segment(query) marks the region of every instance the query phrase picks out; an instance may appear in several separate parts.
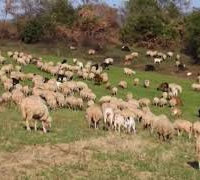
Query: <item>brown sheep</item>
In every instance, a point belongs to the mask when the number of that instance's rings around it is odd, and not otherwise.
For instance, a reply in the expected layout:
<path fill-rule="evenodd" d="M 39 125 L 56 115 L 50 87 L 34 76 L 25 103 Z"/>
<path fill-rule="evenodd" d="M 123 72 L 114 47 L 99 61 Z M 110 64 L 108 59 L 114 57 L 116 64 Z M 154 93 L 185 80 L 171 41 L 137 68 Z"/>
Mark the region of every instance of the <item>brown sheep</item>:
<path fill-rule="evenodd" d="M 90 128 L 92 123 L 94 123 L 95 130 L 96 128 L 97 130 L 97 126 L 100 121 L 103 117 L 103 115 L 100 107 L 96 105 L 95 105 L 88 107 L 86 110 L 86 117 L 88 121 L 89 125 L 89 129 Z"/>

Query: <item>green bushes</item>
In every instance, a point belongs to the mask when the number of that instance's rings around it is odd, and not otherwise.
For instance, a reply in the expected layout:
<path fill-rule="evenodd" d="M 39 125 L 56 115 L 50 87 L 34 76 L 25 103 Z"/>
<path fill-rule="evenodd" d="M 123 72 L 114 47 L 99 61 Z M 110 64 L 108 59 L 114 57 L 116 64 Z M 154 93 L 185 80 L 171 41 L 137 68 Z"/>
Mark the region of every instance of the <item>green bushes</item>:
<path fill-rule="evenodd" d="M 187 41 L 186 47 L 190 54 L 195 58 L 198 63 L 200 62 L 200 11 L 196 11 L 189 15 L 186 19 L 186 43 Z"/>
<path fill-rule="evenodd" d="M 21 36 L 22 41 L 26 43 L 34 43 L 39 41 L 43 34 L 43 28 L 41 23 L 37 20 L 32 20 L 28 22 L 27 23 L 24 28 L 22 33 Z"/>

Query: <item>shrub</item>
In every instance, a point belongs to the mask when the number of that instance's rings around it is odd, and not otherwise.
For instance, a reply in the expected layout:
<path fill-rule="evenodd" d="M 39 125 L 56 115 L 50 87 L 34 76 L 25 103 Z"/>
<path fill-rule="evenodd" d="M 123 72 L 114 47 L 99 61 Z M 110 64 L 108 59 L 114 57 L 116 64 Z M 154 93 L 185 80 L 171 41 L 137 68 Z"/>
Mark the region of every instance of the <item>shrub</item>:
<path fill-rule="evenodd" d="M 25 26 L 21 35 L 21 40 L 26 43 L 34 43 L 39 41 L 43 34 L 43 27 L 41 23 L 37 20 L 32 20 L 28 22 L 27 23 Z"/>

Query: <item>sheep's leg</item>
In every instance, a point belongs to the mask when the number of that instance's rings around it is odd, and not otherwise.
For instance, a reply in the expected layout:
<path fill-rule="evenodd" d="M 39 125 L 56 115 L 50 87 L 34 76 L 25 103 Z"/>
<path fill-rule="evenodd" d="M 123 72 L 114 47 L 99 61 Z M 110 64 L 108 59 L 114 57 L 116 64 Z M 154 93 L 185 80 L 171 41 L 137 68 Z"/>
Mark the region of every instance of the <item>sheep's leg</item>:
<path fill-rule="evenodd" d="M 178 136 L 180 136 L 180 131 L 178 129 Z"/>
<path fill-rule="evenodd" d="M 198 168 L 200 171 L 200 161 L 198 161 Z"/>
<path fill-rule="evenodd" d="M 26 129 L 29 131 L 31 131 L 31 129 L 29 125 L 29 121 L 30 120 L 26 119 Z"/>
<path fill-rule="evenodd" d="M 94 124 L 95 124 L 95 129 L 97 129 L 97 125 L 96 120 Z"/>
<path fill-rule="evenodd" d="M 35 123 L 34 130 L 37 131 L 37 120 L 35 120 Z"/>
<path fill-rule="evenodd" d="M 43 132 L 46 133 L 47 133 L 47 131 L 45 127 L 45 123 L 42 121 Z"/>

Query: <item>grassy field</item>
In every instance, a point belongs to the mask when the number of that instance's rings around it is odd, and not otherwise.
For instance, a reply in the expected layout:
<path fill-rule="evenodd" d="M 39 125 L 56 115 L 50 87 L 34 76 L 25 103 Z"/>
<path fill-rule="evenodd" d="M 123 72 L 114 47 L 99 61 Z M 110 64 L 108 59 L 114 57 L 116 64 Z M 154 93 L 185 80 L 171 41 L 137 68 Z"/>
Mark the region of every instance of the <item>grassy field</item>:
<path fill-rule="evenodd" d="M 149 131 L 145 131 L 137 124 L 138 133 L 134 136 L 99 130 L 89 129 L 85 117 L 84 111 L 80 111 L 74 112 L 67 109 L 60 109 L 51 112 L 53 119 L 53 126 L 50 132 L 46 134 L 39 132 L 29 132 L 25 131 L 21 115 L 17 107 L 11 103 L 0 107 L 0 175 L 6 179 L 12 179 L 13 176 L 17 179 L 119 179 L 195 179 L 199 179 L 200 173 L 195 167 L 195 158 L 194 139 L 189 140 L 185 135 L 179 138 L 175 137 L 170 143 L 166 143 L 159 141 L 156 135 L 150 135 Z M 124 98 L 128 92 L 132 92 L 135 98 L 147 97 L 151 99 L 162 94 L 155 89 L 163 81 L 178 83 L 183 87 L 183 92 L 181 96 L 184 104 L 181 108 L 183 112 L 183 118 L 193 122 L 200 119 L 197 116 L 197 111 L 199 107 L 199 100 L 200 94 L 196 93 L 191 90 L 191 85 L 194 80 L 169 75 L 165 75 L 158 73 L 149 73 L 141 71 L 140 66 L 150 60 L 143 55 L 139 59 L 140 62 L 132 65 L 133 69 L 137 69 L 136 77 L 142 82 L 146 79 L 150 79 L 151 83 L 149 90 L 142 87 L 142 83 L 137 87 L 133 87 L 133 77 L 128 77 L 123 74 L 123 70 L 120 66 L 124 54 L 118 48 L 108 49 L 104 53 L 89 58 L 85 50 L 79 50 L 72 52 L 60 45 L 55 48 L 50 45 L 25 45 L 17 42 L 0 42 L 0 48 L 4 56 L 6 51 L 11 50 L 22 50 L 42 57 L 46 61 L 59 61 L 64 57 L 71 58 L 76 57 L 84 61 L 92 59 L 93 61 L 102 60 L 104 56 L 109 56 L 116 57 L 117 64 L 108 71 L 109 78 L 112 85 L 117 85 L 120 80 L 126 80 L 129 87 L 125 90 L 120 90 L 117 97 Z M 96 94 L 98 98 L 104 95 L 111 93 L 102 86 L 94 86 L 91 82 L 86 81 L 89 86 Z M 29 65 L 23 68 L 23 72 L 33 72 L 48 77 L 51 75 L 41 72 L 34 65 Z M 151 107 L 152 111 L 157 114 L 166 113 L 173 122 L 174 120 L 170 115 L 170 107 L 160 108 Z M 161 72 L 164 67 L 168 69 L 172 66 L 172 62 L 169 62 L 159 67 Z M 144 54 L 145 49 L 135 49 L 142 54 Z M 0 93 L 4 92 L 1 84 L 0 86 Z M 185 61 L 189 61 L 188 57 L 184 55 Z"/>

